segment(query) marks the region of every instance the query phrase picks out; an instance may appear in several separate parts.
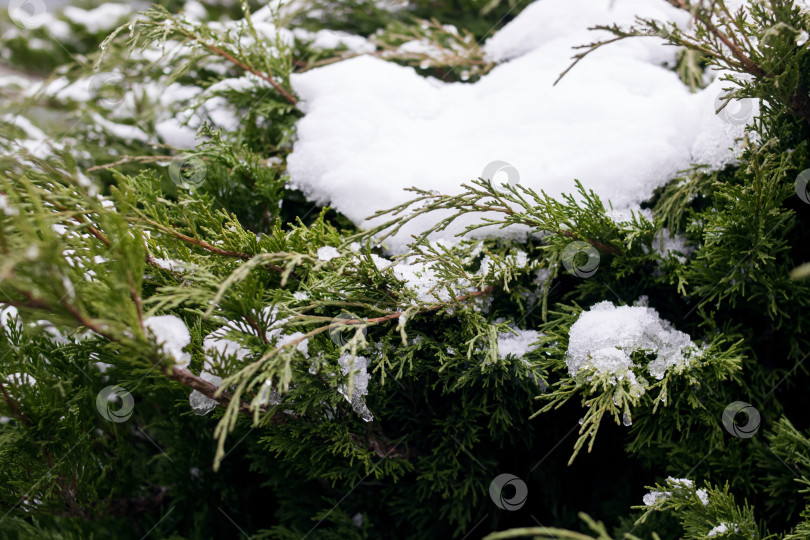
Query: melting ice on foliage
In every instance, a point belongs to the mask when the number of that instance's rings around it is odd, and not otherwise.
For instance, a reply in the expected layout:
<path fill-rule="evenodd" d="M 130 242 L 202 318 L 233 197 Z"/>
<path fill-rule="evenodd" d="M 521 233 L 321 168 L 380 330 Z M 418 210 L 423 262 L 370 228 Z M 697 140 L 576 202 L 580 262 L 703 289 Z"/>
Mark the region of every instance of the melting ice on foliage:
<path fill-rule="evenodd" d="M 713 528 L 707 533 L 707 537 L 712 537 L 724 534 L 729 531 L 729 525 L 722 521 L 719 525 Z M 739 532 L 739 527 L 735 524 L 730 524 L 734 528 L 734 532 Z"/>
<path fill-rule="evenodd" d="M 660 492 L 661 491 L 652 491 L 644 495 L 643 501 L 646 506 L 654 506 L 658 501 L 671 497 L 672 493 L 671 491 Z M 691 480 L 683 478 L 673 478 L 671 476 L 667 478 L 667 482 L 672 486 L 677 489 L 681 488 L 690 490 L 694 489 L 694 484 Z M 708 494 L 706 489 L 698 489 L 694 491 L 701 502 L 706 507 L 709 503 Z"/>
<path fill-rule="evenodd" d="M 599 374 L 613 374 L 620 380 L 627 376 L 633 386 L 639 385 L 631 368 L 635 366 L 630 356 L 633 352 L 644 351 L 655 353 L 656 357 L 648 366 L 650 375 L 661 380 L 669 367 L 686 365 L 691 350 L 697 351 L 697 347 L 686 333 L 674 329 L 670 323 L 660 318 L 655 309 L 641 306 L 614 306 L 610 301 L 603 301 L 582 313 L 577 321 L 571 326 L 566 361 L 570 375 L 575 376 L 582 368 L 592 368 Z"/>
<path fill-rule="evenodd" d="M 353 358 L 349 353 L 345 353 L 338 360 L 344 375 L 353 374 L 353 387 L 350 395 L 348 385 L 341 385 L 338 390 L 351 404 L 354 411 L 361 416 L 364 421 L 368 422 L 373 421 L 373 415 L 364 402 L 363 398 L 368 392 L 368 384 L 370 376 L 367 371 L 368 361 L 364 356 L 357 356 Z"/>

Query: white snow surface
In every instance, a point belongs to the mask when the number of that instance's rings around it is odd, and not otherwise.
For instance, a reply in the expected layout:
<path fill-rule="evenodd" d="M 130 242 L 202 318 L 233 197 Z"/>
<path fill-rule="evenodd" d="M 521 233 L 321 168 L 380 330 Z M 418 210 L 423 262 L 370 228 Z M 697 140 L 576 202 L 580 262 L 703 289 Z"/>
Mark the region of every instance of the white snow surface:
<path fill-rule="evenodd" d="M 144 327 L 150 330 L 156 339 L 157 344 L 161 346 L 164 352 L 173 358 L 178 366 L 185 368 L 189 365 L 191 358 L 191 354 L 182 350 L 191 343 L 191 339 L 189 331 L 185 324 L 179 317 L 172 315 L 163 315 L 161 316 L 153 316 L 145 319 L 143 323 Z"/>
<path fill-rule="evenodd" d="M 656 309 L 640 306 L 615 306 L 608 300 L 593 305 L 590 310 L 584 311 L 570 329 L 566 363 L 573 377 L 584 367 L 593 367 L 598 374 L 612 373 L 621 379 L 625 375 L 633 379 L 631 352 L 642 350 L 656 353 L 657 357 L 649 363 L 649 374 L 661 380 L 668 368 L 685 364 L 687 360 L 686 354 L 688 350 L 697 348 L 688 335 L 675 329 L 658 315 Z"/>
<path fill-rule="evenodd" d="M 540 332 L 533 330 L 529 330 L 515 329 L 516 334 L 509 332 L 499 333 L 497 342 L 498 346 L 498 355 L 500 359 L 505 359 L 509 354 L 513 355 L 517 358 L 521 358 L 537 348 L 536 343 L 540 337 Z"/>
<path fill-rule="evenodd" d="M 317 256 L 319 261 L 327 261 L 331 260 L 340 256 L 339 251 L 335 247 L 331 246 L 323 246 L 317 250 Z"/>
<path fill-rule="evenodd" d="M 113 30 L 121 19 L 130 15 L 132 11 L 132 7 L 125 3 L 104 3 L 92 9 L 88 10 L 69 5 L 65 7 L 63 12 L 64 16 L 76 25 L 84 26 L 88 32 L 95 34 L 104 31 Z"/>
<path fill-rule="evenodd" d="M 363 55 L 291 77 L 306 116 L 298 122 L 298 138 L 287 164 L 293 183 L 317 203 L 329 203 L 362 227 L 372 224 L 365 219 L 376 210 L 389 208 L 414 197 L 403 189 L 414 186 L 446 193 L 459 193 L 461 184 L 481 176 L 486 164 L 501 159 L 518 170 L 521 185 L 556 196 L 573 192 L 575 178 L 620 209 L 635 208 L 661 186 L 695 161 L 718 167 L 735 160 L 734 139 L 743 135 L 744 125 L 725 123 L 716 113 L 715 100 L 729 84 L 716 80 L 706 89 L 693 95 L 668 66 L 674 66 L 676 49 L 656 37 L 629 39 L 604 47 L 578 64 L 556 87 L 553 81 L 571 63 L 572 47 L 606 37 L 607 33 L 586 30 L 597 24 L 633 24 L 636 15 L 677 22 L 681 28 L 688 28 L 688 16 L 660 0 L 537 0 L 485 44 L 486 55 L 500 64 L 475 84 L 449 83 L 420 76 L 411 68 Z M 436 223 L 437 215 L 416 219 L 387 242 L 393 252 L 403 252 L 412 235 Z M 436 237 L 449 238 L 478 217 L 470 215 Z M 479 234 L 510 234 L 489 228 Z"/>
<path fill-rule="evenodd" d="M 666 499 L 672 496 L 672 491 L 657 491 L 653 490 L 643 496 L 643 503 L 647 506 L 651 506 L 657 503 L 659 500 Z M 691 480 L 684 478 L 675 478 L 670 476 L 666 479 L 668 484 L 675 488 L 684 488 L 690 490 L 694 488 L 694 484 Z M 706 489 L 697 489 L 696 494 L 704 506 L 708 505 L 708 495 Z"/>
<path fill-rule="evenodd" d="M 730 530 L 730 526 L 724 522 L 722 522 L 713 528 L 707 533 L 707 537 L 713 537 L 724 534 Z M 735 532 L 739 532 L 739 527 L 735 524 L 731 524 Z"/>
<path fill-rule="evenodd" d="M 8 306 L 2 307 L 2 304 L 0 304 L 0 324 L 6 331 L 10 331 L 12 328 L 12 320 L 18 317 L 18 310 L 13 306 Z M 17 326 L 19 329 L 19 320 Z"/>

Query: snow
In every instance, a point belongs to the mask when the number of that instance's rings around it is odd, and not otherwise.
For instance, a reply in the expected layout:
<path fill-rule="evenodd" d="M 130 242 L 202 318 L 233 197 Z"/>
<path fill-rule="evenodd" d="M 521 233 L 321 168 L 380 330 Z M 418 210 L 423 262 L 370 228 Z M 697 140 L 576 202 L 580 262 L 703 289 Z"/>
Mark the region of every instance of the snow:
<path fill-rule="evenodd" d="M 570 329 L 566 362 L 571 376 L 575 376 L 582 368 L 593 368 L 597 374 L 614 374 L 620 380 L 625 376 L 635 381 L 632 370 L 634 366 L 630 354 L 641 350 L 656 353 L 656 358 L 649 363 L 649 374 L 661 380 L 668 368 L 686 365 L 689 351 L 698 349 L 688 335 L 675 329 L 658 315 L 656 309 L 640 306 L 615 306 L 608 300 L 593 305 L 590 310 L 584 311 Z"/>
<path fill-rule="evenodd" d="M 208 13 L 207 9 L 200 3 L 195 0 L 187 0 L 183 5 L 183 12 L 185 16 L 191 19 L 199 21 L 207 19 Z"/>
<path fill-rule="evenodd" d="M 196 131 L 183 124 L 177 118 L 169 118 L 155 124 L 155 132 L 161 138 L 164 143 L 177 148 L 187 149 L 195 147 L 197 143 L 196 138 Z"/>
<path fill-rule="evenodd" d="M 319 261 L 327 261 L 331 260 L 340 256 L 339 251 L 335 247 L 329 246 L 324 246 L 319 248 L 317 252 L 317 256 Z"/>
<path fill-rule="evenodd" d="M 516 334 L 511 332 L 499 333 L 497 341 L 498 347 L 498 355 L 500 359 L 504 359 L 511 355 L 518 358 L 521 358 L 538 347 L 535 344 L 541 336 L 539 332 L 532 330 L 515 329 Z"/>
<path fill-rule="evenodd" d="M 606 36 L 604 32 L 589 32 L 586 27 L 613 22 L 631 25 L 636 15 L 677 21 L 681 27 L 688 27 L 688 15 L 669 6 L 664 0 L 545 0 L 533 3 L 484 45 L 488 57 L 501 63 L 475 84 L 449 83 L 419 76 L 413 69 L 369 56 L 360 56 L 292 76 L 292 83 L 306 115 L 298 122 L 298 139 L 287 163 L 292 182 L 317 203 L 330 203 L 358 225 L 371 226 L 366 219 L 375 210 L 389 208 L 413 197 L 403 189 L 413 186 L 458 194 L 461 183 L 479 177 L 489 163 L 501 159 L 519 171 L 521 185 L 556 196 L 573 192 L 575 178 L 620 209 L 636 208 L 658 188 L 697 160 L 715 168 L 735 160 L 734 139 L 742 135 L 745 125 L 725 123 L 715 112 L 715 101 L 729 83 L 716 79 L 705 89 L 693 95 L 672 70 L 676 51 L 655 37 L 625 40 L 598 50 L 573 69 L 556 87 L 551 85 L 570 63 L 573 47 Z M 388 241 L 391 251 L 403 252 L 410 236 L 434 224 L 440 215 L 420 216 Z M 448 238 L 479 217 L 470 215 L 435 237 Z M 478 234 L 509 234 L 489 228 Z"/>
<path fill-rule="evenodd" d="M 144 320 L 143 326 L 153 334 L 157 343 L 165 353 L 172 357 L 178 367 L 187 368 L 191 360 L 191 355 L 182 350 L 191 343 L 190 334 L 185 324 L 179 317 L 172 315 L 163 315 L 161 316 L 153 316 Z"/>
<path fill-rule="evenodd" d="M 149 142 L 149 136 L 142 130 L 136 126 L 117 123 L 107 120 L 97 113 L 91 113 L 91 117 L 94 123 L 98 125 L 111 134 L 126 141 L 132 141 Z"/>
<path fill-rule="evenodd" d="M 224 336 L 231 332 L 241 330 L 232 323 L 219 328 L 204 338 L 203 343 L 203 349 L 206 354 L 207 364 L 210 365 L 210 360 L 217 356 L 224 357 L 234 357 L 238 360 L 242 360 L 250 354 L 250 350 L 244 347 L 239 343 Z"/>
<path fill-rule="evenodd" d="M 665 258 L 670 256 L 674 257 L 684 264 L 686 257 L 693 253 L 695 250 L 694 246 L 689 245 L 688 241 L 685 237 L 671 233 L 668 229 L 664 228 L 661 235 L 656 236 L 653 240 L 653 248 L 658 254 Z"/>
<path fill-rule="evenodd" d="M 153 257 L 152 262 L 157 266 L 165 270 L 181 273 L 185 271 L 184 263 L 170 259 L 168 259 Z"/>
<path fill-rule="evenodd" d="M 358 54 L 371 53 L 376 50 L 376 46 L 365 38 L 357 35 L 353 35 L 343 32 L 323 29 L 316 32 L 312 32 L 302 28 L 296 28 L 291 31 L 295 37 L 300 40 L 309 43 L 309 47 L 319 49 L 337 49 L 342 46 L 347 48 L 350 51 Z"/>
<path fill-rule="evenodd" d="M 291 334 L 281 336 L 276 343 L 276 347 L 280 347 L 289 344 L 298 339 L 302 338 L 306 335 L 301 332 L 295 332 Z M 307 339 L 303 339 L 294 346 L 305 358 L 309 358 L 308 345 L 308 337 Z"/>
<path fill-rule="evenodd" d="M 666 499 L 672 496 L 672 491 L 651 491 L 643 496 L 643 503 L 647 506 L 654 506 L 658 501 Z M 690 490 L 694 488 L 694 484 L 691 480 L 684 478 L 676 478 L 669 476 L 666 480 L 667 483 L 674 488 L 686 489 Z M 696 493 L 698 497 L 704 505 L 708 505 L 708 497 L 706 489 L 697 489 Z"/>
<path fill-rule="evenodd" d="M 652 506 L 660 500 L 665 499 L 669 497 L 669 493 L 667 492 L 651 491 L 643 496 L 643 503 L 647 506 Z"/>
<path fill-rule="evenodd" d="M 132 9 L 128 4 L 108 3 L 104 3 L 93 9 L 87 10 L 77 7 L 69 5 L 65 7 L 63 12 L 64 16 L 74 24 L 85 27 L 89 33 L 95 34 L 112 30 L 116 27 L 121 19 L 130 15 Z"/>
<path fill-rule="evenodd" d="M 8 113 L 0 117 L 0 121 L 3 121 L 15 126 L 23 131 L 28 139 L 15 139 L 15 143 L 32 154 L 37 157 L 44 158 L 52 154 L 52 150 L 44 143 L 49 143 L 56 147 L 62 147 L 57 143 L 52 143 L 44 132 L 37 127 L 25 117 Z"/>
<path fill-rule="evenodd" d="M 36 382 L 35 378 L 30 375 L 26 373 L 12 373 L 5 378 L 10 383 L 16 386 L 28 385 L 29 386 L 35 386 Z"/>
<path fill-rule="evenodd" d="M 43 131 L 38 128 L 26 118 L 19 115 L 7 114 L 0 117 L 0 119 L 13 125 L 23 130 L 27 137 L 33 140 L 40 141 L 47 139 L 47 135 Z"/>
<path fill-rule="evenodd" d="M 13 306 L 7 306 L 0 308 L 0 324 L 6 332 L 12 330 L 11 325 L 12 320 L 18 317 L 18 310 Z M 17 323 L 17 328 L 20 329 L 19 319 Z"/>
<path fill-rule="evenodd" d="M 720 524 L 713 528 L 707 533 L 707 537 L 712 537 L 723 534 L 729 531 L 730 527 L 733 527 L 734 532 L 739 532 L 739 527 L 735 524 L 728 524 L 722 521 Z"/>

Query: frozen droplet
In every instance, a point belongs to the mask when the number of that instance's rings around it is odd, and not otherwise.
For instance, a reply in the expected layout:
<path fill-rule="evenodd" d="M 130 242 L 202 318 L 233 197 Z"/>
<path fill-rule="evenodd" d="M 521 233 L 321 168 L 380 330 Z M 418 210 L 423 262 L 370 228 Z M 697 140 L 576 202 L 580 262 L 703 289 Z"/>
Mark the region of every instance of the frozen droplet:
<path fill-rule="evenodd" d="M 205 415 L 211 412 L 216 407 L 218 403 L 217 401 L 206 396 L 197 390 L 193 390 L 189 397 L 190 406 L 197 415 Z"/>
<path fill-rule="evenodd" d="M 270 380 L 266 380 L 263 384 L 259 392 L 258 400 L 260 405 L 265 406 L 270 405 L 274 406 L 280 404 L 281 398 L 279 393 Z"/>
<path fill-rule="evenodd" d="M 365 403 L 359 396 L 356 400 L 353 399 L 351 404 L 354 411 L 366 422 L 370 422 L 374 419 L 373 415 Z"/>
<path fill-rule="evenodd" d="M 584 423 L 584 418 L 580 418 L 578 421 L 578 424 L 581 425 Z"/>
<path fill-rule="evenodd" d="M 622 416 L 622 422 L 624 426 L 628 426 L 628 427 L 632 425 L 632 419 L 628 411 L 625 411 Z"/>

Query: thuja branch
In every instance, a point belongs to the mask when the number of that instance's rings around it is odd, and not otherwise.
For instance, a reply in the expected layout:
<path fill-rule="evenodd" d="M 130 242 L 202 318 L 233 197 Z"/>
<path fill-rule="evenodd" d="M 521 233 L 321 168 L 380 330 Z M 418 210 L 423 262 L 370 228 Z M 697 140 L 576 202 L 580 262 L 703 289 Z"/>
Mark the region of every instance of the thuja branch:
<path fill-rule="evenodd" d="M 278 83 L 271 77 L 265 74 L 246 63 L 238 59 L 226 51 L 215 45 L 202 41 L 195 35 L 183 29 L 181 29 L 182 34 L 191 40 L 198 41 L 211 52 L 218 55 L 242 69 L 255 75 L 268 83 L 292 105 L 296 107 L 298 100 L 292 94 L 288 92 Z"/>
<path fill-rule="evenodd" d="M 375 213 L 370 219 L 392 216 L 389 220 L 346 241 L 351 242 L 358 238 L 374 238 L 379 242 L 398 233 L 407 223 L 420 216 L 439 211 L 452 212 L 449 216 L 441 219 L 415 239 L 416 244 L 424 243 L 433 233 L 447 229 L 452 223 L 465 214 L 476 213 L 488 214 L 471 225 L 467 225 L 459 236 L 485 227 L 496 226 L 503 228 L 516 225 L 528 226 L 539 232 L 558 235 L 587 242 L 599 249 L 615 255 L 622 254 L 622 249 L 584 233 L 588 224 L 604 214 L 605 208 L 595 193 L 586 191 L 580 182 L 576 181 L 576 187 L 583 202 L 578 202 L 572 195 L 564 194 L 559 201 L 550 197 L 544 192 L 539 193 L 522 185 L 497 188 L 489 181 L 480 178 L 462 186 L 464 191 L 458 195 L 445 195 L 416 188 L 407 190 L 418 194 L 416 198 L 395 207 Z M 600 230 L 608 221 L 598 223 Z"/>
<path fill-rule="evenodd" d="M 252 258 L 252 255 L 246 253 L 230 250 L 225 250 L 202 240 L 191 237 L 164 225 L 145 218 L 131 218 L 130 221 L 139 222 L 159 231 L 172 236 L 184 242 L 192 244 L 208 252 L 233 258 L 248 260 Z"/>
<path fill-rule="evenodd" d="M 233 398 L 229 393 L 223 391 L 217 394 L 219 388 L 184 369 L 177 366 L 173 366 L 164 372 L 172 379 L 190 388 L 197 390 L 206 396 L 222 404 L 227 406 Z M 79 325 L 88 329 L 107 340 L 122 346 L 129 347 L 133 345 L 132 340 L 115 334 L 105 324 L 86 315 L 77 307 L 63 299 L 59 304 Z M 20 291 L 21 295 L 27 298 L 27 302 L 22 302 L 11 300 L 4 300 L 6 304 L 21 308 L 43 310 L 50 313 L 56 312 L 56 307 L 43 300 L 37 298 L 27 291 Z M 3 394 L 4 399 L 15 414 L 26 423 L 28 422 L 0 382 L 0 390 Z M 156 353 L 148 355 L 150 361 L 154 364 L 161 364 L 164 359 Z M 250 406 L 246 403 L 240 401 L 238 408 L 240 413 L 250 414 Z M 134 290 L 133 295 L 138 297 L 136 304 L 139 306 L 141 302 L 139 297 Z"/>

